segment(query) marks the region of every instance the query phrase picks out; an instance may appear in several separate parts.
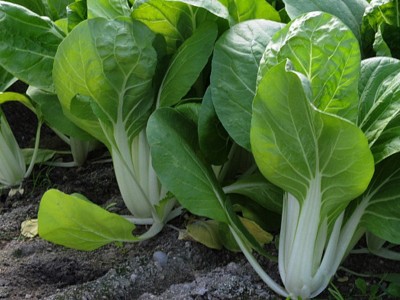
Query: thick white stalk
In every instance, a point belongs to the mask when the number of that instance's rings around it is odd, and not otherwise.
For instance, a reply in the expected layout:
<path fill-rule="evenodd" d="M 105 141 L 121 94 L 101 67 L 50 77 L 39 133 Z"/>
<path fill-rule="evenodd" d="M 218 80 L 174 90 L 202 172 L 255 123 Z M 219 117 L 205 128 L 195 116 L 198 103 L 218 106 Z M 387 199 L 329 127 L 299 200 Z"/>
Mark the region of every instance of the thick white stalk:
<path fill-rule="evenodd" d="M 296 297 L 309 298 L 312 291 L 314 253 L 320 220 L 321 200 L 321 178 L 318 176 L 310 181 L 309 188 L 307 195 L 300 207 L 300 212 L 297 223 L 292 221 L 290 225 L 296 228 L 295 229 L 287 227 L 286 230 L 295 230 L 295 234 L 292 242 L 285 245 L 290 248 L 284 251 L 289 251 L 288 255 L 284 259 L 288 257 L 288 261 L 284 261 L 285 271 L 286 277 L 284 283 L 286 289 L 292 297 Z M 285 217 L 289 219 L 292 218 L 290 211 L 290 205 L 288 205 L 289 212 Z"/>

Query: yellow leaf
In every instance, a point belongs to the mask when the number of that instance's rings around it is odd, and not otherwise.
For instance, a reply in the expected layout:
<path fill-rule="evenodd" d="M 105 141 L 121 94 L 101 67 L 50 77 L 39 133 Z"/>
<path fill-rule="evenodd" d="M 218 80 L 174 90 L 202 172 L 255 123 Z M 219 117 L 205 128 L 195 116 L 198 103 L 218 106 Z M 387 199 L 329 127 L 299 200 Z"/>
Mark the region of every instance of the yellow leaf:
<path fill-rule="evenodd" d="M 21 234 L 26 237 L 31 238 L 35 237 L 38 233 L 38 220 L 36 219 L 32 219 L 28 220 L 25 220 L 21 225 Z"/>

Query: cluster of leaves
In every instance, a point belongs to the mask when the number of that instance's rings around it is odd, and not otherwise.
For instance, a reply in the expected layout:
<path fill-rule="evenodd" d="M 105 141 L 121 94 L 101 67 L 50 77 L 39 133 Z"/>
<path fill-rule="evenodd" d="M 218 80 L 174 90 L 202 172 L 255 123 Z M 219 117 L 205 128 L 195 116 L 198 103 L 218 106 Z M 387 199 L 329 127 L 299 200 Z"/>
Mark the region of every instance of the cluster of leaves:
<path fill-rule="evenodd" d="M 92 250 L 111 242 L 131 242 L 148 238 L 158 233 L 169 220 L 180 214 L 183 208 L 197 216 L 196 222 L 188 224 L 185 234 L 211 247 L 242 251 L 262 279 L 281 296 L 304 299 L 316 296 L 325 289 L 341 263 L 361 237 L 367 236 L 368 252 L 398 260 L 398 255 L 385 245 L 400 243 L 399 186 L 400 68 L 398 43 L 400 12 L 399 1 L 380 1 L 348 0 L 339 2 L 310 0 L 263 1 L 216 0 L 78 1 L 20 1 L 0 1 L 0 38 L 5 42 L 0 46 L 1 86 L 4 91 L 16 78 L 30 85 L 26 94 L 0 93 L 0 99 L 23 101 L 36 112 L 39 120 L 72 139 L 84 143 L 100 142 L 109 148 L 122 197 L 132 216 L 119 216 L 93 204 L 81 195 L 67 195 L 55 190 L 45 192 L 39 210 L 39 234 L 44 238 L 58 244 L 83 250 Z M 263 247 L 279 229 L 279 269 L 283 286 L 273 281 L 253 257 L 253 250 L 273 260 Z M 131 235 L 136 223 L 153 225 L 141 236 Z M 1 130 L 10 141 L 13 132 L 3 126 Z"/>

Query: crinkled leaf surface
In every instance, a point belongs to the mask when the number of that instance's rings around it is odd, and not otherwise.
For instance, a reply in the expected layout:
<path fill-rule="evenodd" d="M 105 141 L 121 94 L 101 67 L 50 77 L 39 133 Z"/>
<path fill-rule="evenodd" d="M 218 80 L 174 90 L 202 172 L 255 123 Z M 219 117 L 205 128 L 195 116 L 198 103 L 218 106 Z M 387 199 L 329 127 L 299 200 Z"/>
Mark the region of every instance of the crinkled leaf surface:
<path fill-rule="evenodd" d="M 253 98 L 255 94 L 257 72 L 260 60 L 267 44 L 275 33 L 283 27 L 283 24 L 264 20 L 252 20 L 235 25 L 220 37 L 216 44 L 212 62 L 211 85 L 211 95 L 214 106 L 218 116 L 228 133 L 238 144 L 250 151 L 250 142 L 249 135 L 251 119 L 251 107 Z"/>
<path fill-rule="evenodd" d="M 113 143 L 113 137 L 117 138 L 112 130 L 119 132 L 125 131 L 130 141 L 142 129 L 146 122 L 150 110 L 154 102 L 152 84 L 157 59 L 157 55 L 152 45 L 154 36 L 146 26 L 136 21 L 118 19 L 110 20 L 96 18 L 84 21 L 74 28 L 61 44 L 56 54 L 53 75 L 57 94 L 64 110 L 74 123 L 105 143 Z M 88 112 L 80 112 L 91 117 L 84 119 L 75 116 L 72 112 L 72 102 L 78 99 L 84 99 L 89 105 L 80 106 L 81 110 L 85 109 Z M 93 114 L 102 122 L 102 130 L 97 120 Z M 109 135 L 106 140 L 103 130 Z"/>
<path fill-rule="evenodd" d="M 261 80 L 254 100 L 251 133 L 251 142 L 253 153 L 260 170 L 268 180 L 295 196 L 301 206 L 307 198 L 314 196 L 316 203 L 320 203 L 322 220 L 327 216 L 329 221 L 337 217 L 350 201 L 362 193 L 366 188 L 373 174 L 374 164 L 367 140 L 362 132 L 358 127 L 342 118 L 327 114 L 314 108 L 307 97 L 299 75 L 285 69 L 285 63 L 281 63 L 265 74 Z"/>
<path fill-rule="evenodd" d="M 360 26 L 364 13 L 369 3 L 365 0 L 343 0 L 339 1 L 321 0 L 283 0 L 287 12 L 291 19 L 295 18 L 302 14 L 314 11 L 322 11 L 334 15 L 342 20 L 353 32 L 358 39 L 361 37 Z"/>
<path fill-rule="evenodd" d="M 271 67 L 286 59 L 290 59 L 295 71 L 299 72 L 306 76 L 310 82 L 313 94 L 312 101 L 318 109 L 344 117 L 354 122 L 357 117 L 358 93 L 358 83 L 360 64 L 360 54 L 358 42 L 351 31 L 337 18 L 323 12 L 313 12 L 300 16 L 294 20 L 272 38 L 265 51 L 260 64 L 259 78 Z"/>
<path fill-rule="evenodd" d="M 64 36 L 61 30 L 56 27 L 48 18 L 41 17 L 38 15 L 21 6 L 6 2 L 0 2 L 0 41 L 0 66 L 19 79 L 29 84 L 48 91 L 54 91 L 52 76 L 52 72 L 54 57 L 58 47 Z"/>
<path fill-rule="evenodd" d="M 80 250 L 90 251 L 113 242 L 132 242 L 140 240 L 132 235 L 135 225 L 117 214 L 111 213 L 89 201 L 84 199 L 80 196 L 74 195 L 68 195 L 54 189 L 49 189 L 43 196 L 40 203 L 38 214 L 39 237 L 40 237 L 53 243 Z"/>
<path fill-rule="evenodd" d="M 167 106 L 172 106 L 178 103 L 185 96 L 197 79 L 207 63 L 214 48 L 214 43 L 217 37 L 218 31 L 216 24 L 210 22 L 208 23 L 203 23 L 178 49 L 171 61 L 159 89 L 158 99 L 157 102 L 160 107 Z"/>
<path fill-rule="evenodd" d="M 150 118 L 147 127 L 147 133 L 152 155 L 154 168 L 156 171 L 162 184 L 176 196 L 181 205 L 196 215 L 208 217 L 215 220 L 225 222 L 227 221 L 224 209 L 224 201 L 225 197 L 210 166 L 201 158 L 198 144 L 197 131 L 195 124 L 178 112 L 171 108 L 160 108 Z"/>
<path fill-rule="evenodd" d="M 400 66 L 400 61 L 396 59 L 383 57 L 378 57 L 369 59 L 363 61 L 362 66 L 362 75 L 360 79 L 360 103 L 358 123 L 361 129 L 365 132 L 377 163 L 389 155 L 399 151 L 400 150 L 395 132 L 398 125 L 398 117 L 400 113 L 400 76 L 399 72 Z"/>
<path fill-rule="evenodd" d="M 377 165 L 375 173 L 368 190 L 364 193 L 363 198 L 367 198 L 369 204 L 361 220 L 361 225 L 366 227 L 369 231 L 383 239 L 396 244 L 400 244 L 400 163 L 400 155 L 396 154 L 386 159 Z"/>

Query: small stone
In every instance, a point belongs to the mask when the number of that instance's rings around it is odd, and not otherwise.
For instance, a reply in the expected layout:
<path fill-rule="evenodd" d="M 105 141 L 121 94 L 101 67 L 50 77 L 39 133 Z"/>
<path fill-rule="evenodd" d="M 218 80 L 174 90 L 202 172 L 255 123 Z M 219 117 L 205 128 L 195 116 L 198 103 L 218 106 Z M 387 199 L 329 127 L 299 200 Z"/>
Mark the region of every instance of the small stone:
<path fill-rule="evenodd" d="M 134 284 L 136 281 L 138 276 L 134 273 L 132 273 L 130 277 L 130 281 Z"/>
<path fill-rule="evenodd" d="M 166 266 L 168 262 L 168 257 L 166 253 L 161 251 L 155 251 L 153 255 L 153 259 L 157 265 L 158 264 L 162 268 Z"/>

